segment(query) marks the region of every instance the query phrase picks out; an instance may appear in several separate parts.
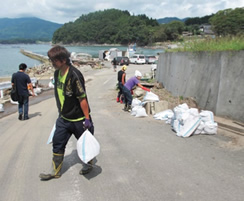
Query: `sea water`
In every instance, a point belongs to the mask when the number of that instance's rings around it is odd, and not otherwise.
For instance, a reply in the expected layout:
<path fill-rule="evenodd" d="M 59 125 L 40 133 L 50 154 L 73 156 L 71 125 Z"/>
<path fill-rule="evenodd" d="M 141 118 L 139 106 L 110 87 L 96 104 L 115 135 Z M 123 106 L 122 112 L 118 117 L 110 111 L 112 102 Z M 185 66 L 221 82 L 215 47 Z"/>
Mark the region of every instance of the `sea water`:
<path fill-rule="evenodd" d="M 21 49 L 29 51 L 46 56 L 48 51 L 53 46 L 50 44 L 16 44 L 6 45 L 0 44 L 0 77 L 6 77 L 10 76 L 19 69 L 18 67 L 20 63 L 26 63 L 28 67 L 33 67 L 37 66 L 42 63 L 38 61 L 30 58 L 26 56 L 21 53 L 20 52 Z M 111 48 L 117 48 L 122 51 L 126 51 L 128 47 L 124 46 L 64 46 L 66 47 L 68 51 L 72 52 L 81 53 L 86 53 L 92 55 L 92 57 L 97 58 L 99 57 L 99 51 L 104 50 L 108 50 Z M 155 55 L 159 53 L 164 51 L 161 49 L 153 49 L 141 48 L 137 48 L 137 52 L 138 52 L 145 55 Z"/>

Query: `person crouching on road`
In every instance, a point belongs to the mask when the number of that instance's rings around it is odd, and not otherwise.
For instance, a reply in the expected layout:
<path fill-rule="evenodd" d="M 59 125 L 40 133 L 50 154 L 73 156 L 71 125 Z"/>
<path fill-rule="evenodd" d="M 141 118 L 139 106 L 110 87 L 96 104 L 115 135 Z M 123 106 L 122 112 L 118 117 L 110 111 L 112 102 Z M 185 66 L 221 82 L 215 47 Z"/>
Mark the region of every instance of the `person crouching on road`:
<path fill-rule="evenodd" d="M 59 113 L 59 117 L 56 121 L 56 129 L 54 133 L 53 140 L 53 157 L 52 161 L 53 167 L 50 173 L 46 174 L 40 174 L 39 177 L 43 180 L 48 180 L 61 177 L 61 170 L 63 162 L 65 150 L 66 145 L 72 134 L 76 137 L 77 141 L 87 128 L 93 135 L 94 133 L 94 128 L 92 120 L 90 114 L 90 108 L 88 102 L 87 95 L 85 87 L 85 81 L 83 76 L 81 72 L 71 64 L 70 57 L 70 53 L 64 47 L 56 45 L 48 51 L 48 56 L 53 65 L 56 70 L 54 73 L 54 89 L 56 102 Z M 80 174 L 85 174 L 89 173 L 92 169 L 92 161 L 89 161 L 87 165 L 83 163 L 83 168 L 81 169 Z"/>
<path fill-rule="evenodd" d="M 140 83 L 140 80 L 142 76 L 141 71 L 140 73 L 137 69 L 135 72 L 135 76 L 134 76 L 127 81 L 124 85 L 123 88 L 123 92 L 125 100 L 125 104 L 124 111 L 129 111 L 130 113 L 131 109 L 131 106 L 133 98 L 131 92 L 133 88 L 133 87 L 137 85 L 138 86 L 144 90 L 150 92 L 150 89 L 147 88 L 142 86 Z"/>
<path fill-rule="evenodd" d="M 16 83 L 16 86 L 18 94 L 18 109 L 19 115 L 18 119 L 21 120 L 22 120 L 23 116 L 23 111 L 24 113 L 24 120 L 28 120 L 29 118 L 28 114 L 29 108 L 29 88 L 32 92 L 32 95 L 35 96 L 34 89 L 33 91 L 33 86 L 30 79 L 29 75 L 25 73 L 27 66 L 25 63 L 21 63 L 19 66 L 19 70 L 18 72 L 13 74 L 12 77 L 11 81 L 12 83 L 12 87 L 14 87 L 14 83 Z"/>
<path fill-rule="evenodd" d="M 126 72 L 127 66 L 125 65 L 123 65 L 121 69 L 118 73 L 118 86 L 119 90 L 116 101 L 122 103 L 123 103 L 123 94 L 122 90 L 124 83 L 125 85 L 126 79 L 126 75 L 125 70 Z"/>

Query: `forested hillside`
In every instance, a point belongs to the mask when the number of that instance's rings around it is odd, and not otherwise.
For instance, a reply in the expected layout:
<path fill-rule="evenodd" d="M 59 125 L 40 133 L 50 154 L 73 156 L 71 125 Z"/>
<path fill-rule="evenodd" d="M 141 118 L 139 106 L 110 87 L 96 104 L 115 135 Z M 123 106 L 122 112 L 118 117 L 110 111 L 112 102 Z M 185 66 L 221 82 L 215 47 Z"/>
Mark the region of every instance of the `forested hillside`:
<path fill-rule="evenodd" d="M 152 35 L 155 30 L 159 25 L 157 21 L 153 19 L 149 19 L 146 15 L 140 15 L 136 16 L 132 15 L 127 11 L 123 11 L 115 9 L 110 9 L 103 11 L 98 11 L 87 15 L 83 15 L 78 19 L 74 22 L 70 22 L 66 24 L 55 32 L 53 36 L 53 43 L 63 43 L 68 44 L 72 43 L 76 43 L 105 44 L 103 43 L 112 44 L 127 44 L 131 42 L 136 42 L 140 45 L 145 45 L 149 43 Z"/>
<path fill-rule="evenodd" d="M 22 41 L 28 40 L 31 41 L 41 40 L 42 41 L 51 41 L 54 31 L 61 27 L 63 25 L 51 22 L 36 18 L 21 18 L 13 19 L 5 18 L 1 18 L 0 21 L 0 40 L 3 41 Z"/>
<path fill-rule="evenodd" d="M 86 15 L 83 15 L 75 21 L 67 23 L 63 25 L 35 18 L 26 18 L 10 19 L 6 18 L 0 19 L 0 43 L 34 43 L 37 41 L 51 41 L 55 44 L 120 44 L 125 45 L 136 42 L 139 46 L 151 45 L 157 42 L 172 41 L 183 41 L 182 32 L 187 32 L 191 35 L 204 35 L 203 31 L 200 28 L 202 24 L 210 24 L 212 29 L 216 35 L 243 35 L 244 29 L 244 8 L 237 8 L 235 9 L 228 9 L 220 11 L 215 14 L 200 17 L 188 18 L 180 20 L 177 18 L 164 18 L 165 23 L 161 24 L 162 21 L 150 18 L 145 15 L 132 15 L 127 11 L 123 11 L 116 9 L 111 9 L 90 13 Z"/>

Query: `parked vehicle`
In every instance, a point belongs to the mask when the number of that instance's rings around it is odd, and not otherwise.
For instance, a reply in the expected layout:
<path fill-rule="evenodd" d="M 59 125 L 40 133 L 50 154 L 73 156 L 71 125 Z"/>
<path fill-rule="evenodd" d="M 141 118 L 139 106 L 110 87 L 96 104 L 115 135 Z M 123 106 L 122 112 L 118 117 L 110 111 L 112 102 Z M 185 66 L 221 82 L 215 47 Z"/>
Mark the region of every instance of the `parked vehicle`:
<path fill-rule="evenodd" d="M 115 58 L 116 62 L 116 65 L 129 65 L 130 61 L 128 57 L 117 57 Z"/>
<path fill-rule="evenodd" d="M 145 64 L 146 63 L 145 56 L 143 55 L 138 55 L 140 54 L 136 55 L 137 54 L 133 55 L 130 59 L 130 63 L 139 64 Z"/>
<path fill-rule="evenodd" d="M 154 56 L 148 55 L 150 56 L 145 56 L 146 62 L 146 64 L 151 64 L 155 63 L 157 59 L 156 60 L 156 56 Z"/>

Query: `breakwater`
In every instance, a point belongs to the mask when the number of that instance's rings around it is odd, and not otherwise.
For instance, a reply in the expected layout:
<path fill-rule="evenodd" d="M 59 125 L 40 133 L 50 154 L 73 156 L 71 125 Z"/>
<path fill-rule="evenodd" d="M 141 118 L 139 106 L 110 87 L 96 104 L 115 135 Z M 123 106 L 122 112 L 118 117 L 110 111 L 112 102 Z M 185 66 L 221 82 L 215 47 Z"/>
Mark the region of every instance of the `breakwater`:
<path fill-rule="evenodd" d="M 39 54 L 29 51 L 22 49 L 19 51 L 24 55 L 31 58 L 39 61 L 43 63 L 49 62 L 48 57 L 43 55 Z"/>

